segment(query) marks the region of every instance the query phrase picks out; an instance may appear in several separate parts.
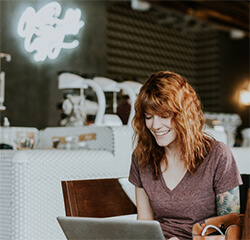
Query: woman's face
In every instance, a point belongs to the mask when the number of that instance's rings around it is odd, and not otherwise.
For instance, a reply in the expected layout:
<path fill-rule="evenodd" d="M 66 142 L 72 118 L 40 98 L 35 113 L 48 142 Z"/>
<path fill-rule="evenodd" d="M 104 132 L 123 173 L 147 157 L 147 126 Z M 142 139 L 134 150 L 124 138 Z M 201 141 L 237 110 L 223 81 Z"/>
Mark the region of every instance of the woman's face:
<path fill-rule="evenodd" d="M 170 147 L 170 146 L 176 139 L 176 134 L 175 125 L 173 121 L 172 123 L 172 116 L 167 115 L 165 116 L 159 116 L 145 113 L 145 122 L 146 126 L 150 131 L 154 137 L 158 145 L 162 147 Z"/>

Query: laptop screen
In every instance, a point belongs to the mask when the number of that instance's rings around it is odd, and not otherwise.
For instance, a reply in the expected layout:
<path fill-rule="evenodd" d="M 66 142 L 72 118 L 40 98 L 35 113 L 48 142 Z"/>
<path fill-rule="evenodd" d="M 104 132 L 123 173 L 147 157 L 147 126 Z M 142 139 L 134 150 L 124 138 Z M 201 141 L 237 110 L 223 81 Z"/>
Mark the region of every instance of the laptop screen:
<path fill-rule="evenodd" d="M 100 240 L 106 239 L 113 240 L 140 240 L 166 240 L 162 232 L 159 222 L 155 221 L 148 221 L 124 219 L 100 218 L 69 217 L 58 217 L 57 219 L 65 235 L 68 240 L 93 240 L 91 239 Z"/>

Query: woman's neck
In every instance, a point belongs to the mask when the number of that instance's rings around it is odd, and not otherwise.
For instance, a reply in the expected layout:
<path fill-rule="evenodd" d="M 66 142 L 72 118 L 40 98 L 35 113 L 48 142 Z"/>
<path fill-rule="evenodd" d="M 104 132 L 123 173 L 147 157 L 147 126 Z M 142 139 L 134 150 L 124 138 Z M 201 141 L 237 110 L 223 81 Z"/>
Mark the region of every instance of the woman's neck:
<path fill-rule="evenodd" d="M 173 161 L 180 160 L 180 146 L 176 143 L 174 143 L 170 145 L 165 147 L 165 155 L 168 161 Z"/>

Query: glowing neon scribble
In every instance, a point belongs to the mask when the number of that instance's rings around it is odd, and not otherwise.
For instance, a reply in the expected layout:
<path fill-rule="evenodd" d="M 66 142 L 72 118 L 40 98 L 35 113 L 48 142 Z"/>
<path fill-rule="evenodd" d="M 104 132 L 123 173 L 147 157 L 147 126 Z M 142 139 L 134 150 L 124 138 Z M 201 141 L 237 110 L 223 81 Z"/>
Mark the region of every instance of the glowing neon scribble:
<path fill-rule="evenodd" d="M 51 2 L 36 12 L 34 8 L 29 7 L 25 10 L 20 19 L 18 25 L 18 33 L 24 40 L 24 45 L 25 49 L 29 52 L 34 52 L 34 61 L 44 61 L 47 57 L 51 59 L 57 58 L 62 48 L 71 49 L 76 47 L 80 44 L 78 40 L 74 40 L 71 42 L 65 42 L 65 35 L 77 35 L 80 29 L 84 26 L 84 22 L 80 20 L 81 16 L 81 12 L 80 9 L 69 9 L 66 11 L 64 19 L 59 19 L 60 14 L 62 9 L 59 3 L 55 2 Z"/>

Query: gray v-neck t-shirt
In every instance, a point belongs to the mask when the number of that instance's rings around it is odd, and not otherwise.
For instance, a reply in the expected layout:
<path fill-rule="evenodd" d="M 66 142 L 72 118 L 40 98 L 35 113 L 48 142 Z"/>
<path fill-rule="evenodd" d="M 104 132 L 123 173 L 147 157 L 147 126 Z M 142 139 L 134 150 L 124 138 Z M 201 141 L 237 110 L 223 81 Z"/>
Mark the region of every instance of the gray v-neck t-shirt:
<path fill-rule="evenodd" d="M 187 171 L 182 179 L 174 189 L 170 190 L 167 186 L 161 172 L 159 175 L 159 179 L 155 180 L 152 172 L 149 167 L 141 169 L 138 165 L 137 160 L 133 154 L 129 177 L 129 181 L 137 187 L 144 189 L 149 199 L 153 211 L 155 215 L 155 220 L 159 221 L 166 239 L 175 236 L 181 240 L 192 239 L 192 225 L 205 219 L 211 217 L 216 216 L 216 195 L 223 193 L 233 188 L 242 184 L 242 180 L 232 153 L 229 147 L 221 142 L 215 141 L 209 153 L 193 175 Z"/>

